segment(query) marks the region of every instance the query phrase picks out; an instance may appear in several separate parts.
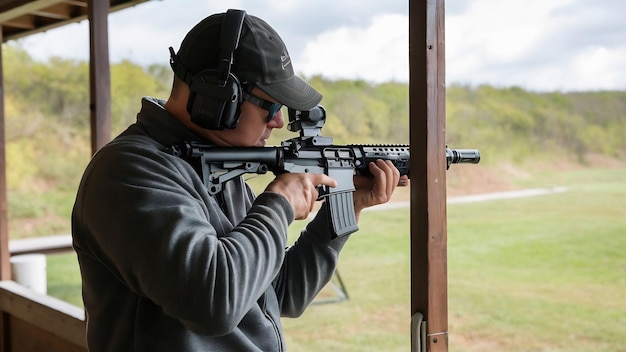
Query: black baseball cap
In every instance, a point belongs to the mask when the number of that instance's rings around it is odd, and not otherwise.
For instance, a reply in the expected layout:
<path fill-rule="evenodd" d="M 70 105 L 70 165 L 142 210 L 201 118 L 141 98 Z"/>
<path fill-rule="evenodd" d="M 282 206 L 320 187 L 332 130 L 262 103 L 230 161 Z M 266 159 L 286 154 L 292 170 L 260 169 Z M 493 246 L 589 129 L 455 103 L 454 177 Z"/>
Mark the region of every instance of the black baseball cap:
<path fill-rule="evenodd" d="M 309 110 L 316 106 L 322 99 L 322 95 L 302 79 L 295 75 L 289 53 L 284 43 L 276 31 L 264 21 L 252 15 L 245 14 L 237 48 L 233 53 L 231 72 L 236 76 L 241 84 L 245 86 L 256 86 L 280 103 L 290 108 L 298 110 Z M 170 47 L 172 56 L 171 61 L 176 76 L 188 83 L 194 75 L 204 70 L 216 68 L 219 64 L 220 52 L 220 40 L 225 14 L 221 13 L 209 16 L 194 26 L 187 34 L 183 40 L 179 50 L 175 55 Z M 226 26 L 226 30 L 232 27 Z"/>

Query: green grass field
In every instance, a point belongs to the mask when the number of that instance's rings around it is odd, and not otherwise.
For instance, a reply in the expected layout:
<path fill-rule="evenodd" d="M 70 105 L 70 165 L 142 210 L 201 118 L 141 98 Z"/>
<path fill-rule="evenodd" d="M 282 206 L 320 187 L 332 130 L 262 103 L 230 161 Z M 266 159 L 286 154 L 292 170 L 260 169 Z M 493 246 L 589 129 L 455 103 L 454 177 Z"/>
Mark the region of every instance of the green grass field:
<path fill-rule="evenodd" d="M 566 172 L 548 172 L 524 180 L 520 186 L 529 187 L 567 186 L 566 192 L 526 198 L 448 205 L 449 347 L 454 351 L 626 351 L 626 169 L 586 169 Z M 337 303 L 315 304 L 299 319 L 284 319 L 288 347 L 294 351 L 406 351 L 410 349 L 410 292 L 409 213 L 407 209 L 363 213 L 360 223 L 361 231 L 353 236 L 342 253 L 338 268 L 350 299 Z M 80 306 L 80 282 L 74 254 L 48 256 L 48 293 Z M 324 292 L 326 296 L 334 293 L 329 289 Z M 301 224 L 292 227 L 294 233 Z"/>

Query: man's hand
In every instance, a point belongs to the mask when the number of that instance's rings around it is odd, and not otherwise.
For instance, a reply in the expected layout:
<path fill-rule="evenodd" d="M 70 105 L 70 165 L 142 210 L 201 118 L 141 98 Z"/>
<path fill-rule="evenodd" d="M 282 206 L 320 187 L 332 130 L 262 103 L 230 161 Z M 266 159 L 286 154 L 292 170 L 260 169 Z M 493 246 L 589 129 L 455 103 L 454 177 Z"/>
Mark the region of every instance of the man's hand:
<path fill-rule="evenodd" d="M 308 173 L 286 173 L 278 175 L 266 188 L 265 191 L 273 192 L 281 194 L 287 198 L 294 210 L 296 220 L 306 219 L 313 209 L 318 196 L 318 191 L 317 187 L 323 185 L 336 188 L 337 184 L 334 179 L 324 174 Z"/>
<path fill-rule="evenodd" d="M 353 194 L 355 213 L 357 220 L 362 210 L 368 207 L 388 202 L 397 186 L 408 186 L 409 180 L 407 176 L 400 176 L 399 172 L 392 162 L 379 159 L 368 166 L 374 178 L 363 176 L 354 176 L 354 182 L 356 190 Z M 281 194 L 287 198 L 294 210 L 296 220 L 306 219 L 313 209 L 318 196 L 318 187 L 322 185 L 333 187 L 337 186 L 336 181 L 325 174 L 309 173 L 286 173 L 277 176 L 264 190 Z"/>
<path fill-rule="evenodd" d="M 379 160 L 369 164 L 369 169 L 374 177 L 372 178 L 361 176 L 355 176 L 354 181 L 355 186 L 354 201 L 355 214 L 358 220 L 360 214 L 362 210 L 368 207 L 388 202 L 397 186 L 405 186 L 409 185 L 409 180 L 407 176 L 401 176 L 398 170 L 390 160 Z"/>

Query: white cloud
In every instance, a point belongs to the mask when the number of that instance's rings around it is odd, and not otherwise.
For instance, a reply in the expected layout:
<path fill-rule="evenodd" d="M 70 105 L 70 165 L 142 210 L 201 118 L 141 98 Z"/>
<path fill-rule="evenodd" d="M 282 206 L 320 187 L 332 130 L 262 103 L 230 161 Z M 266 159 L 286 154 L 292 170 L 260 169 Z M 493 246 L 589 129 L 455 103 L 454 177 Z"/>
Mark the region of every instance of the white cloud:
<path fill-rule="evenodd" d="M 599 13 L 596 7 L 602 7 L 601 1 L 596 5 L 579 3 L 575 0 L 528 0 L 524 1 L 506 0 L 495 1 L 485 0 L 473 0 L 464 12 L 446 16 L 446 68 L 448 81 L 469 84 L 481 84 L 485 83 L 501 86 L 515 85 L 534 90 L 578 90 L 601 89 L 626 89 L 626 65 L 623 66 L 626 37 L 619 45 L 596 47 L 589 38 L 600 38 L 606 35 L 596 22 L 606 20 L 606 26 L 611 24 L 611 11 L 604 8 Z"/>
<path fill-rule="evenodd" d="M 379 15 L 372 18 L 368 27 L 342 27 L 322 33 L 307 43 L 304 49 L 294 60 L 297 71 L 307 75 L 319 74 L 333 78 L 356 78 L 374 82 L 383 82 L 391 79 L 399 81 L 408 81 L 408 17 L 404 15 Z"/>
<path fill-rule="evenodd" d="M 554 9 L 568 2 L 568 0 L 552 0 L 548 2 L 541 0 L 512 1 L 508 0 L 493 1 L 487 0 L 473 0 L 467 12 L 460 14 L 446 16 L 446 38 L 448 54 L 452 54 L 473 52 L 497 62 L 504 62 L 511 61 L 524 54 L 535 45 L 540 38 L 555 28 L 550 15 Z"/>
<path fill-rule="evenodd" d="M 175 31 L 159 30 L 140 22 L 135 23 L 131 22 L 118 26 L 114 26 L 110 28 L 110 36 L 116 40 L 110 43 L 110 55 L 115 61 L 119 61 L 121 58 L 140 63 L 159 63 L 166 64 L 169 59 L 169 53 L 168 48 L 171 46 L 177 50 L 186 30 L 180 31 Z M 151 40 L 137 40 L 137 38 L 154 38 Z"/>
<path fill-rule="evenodd" d="M 517 86 L 537 90 L 626 89 L 626 27 L 621 16 L 626 10 L 626 1 L 618 0 L 524 0 L 446 0 L 446 75 L 448 83 L 487 84 L 498 86 Z M 169 46 L 177 47 L 187 31 L 208 14 L 231 8 L 241 8 L 264 19 L 277 29 L 287 44 L 297 71 L 308 76 L 318 74 L 331 78 L 363 79 L 374 82 L 393 80 L 408 81 L 408 6 L 400 0 L 370 2 L 318 0 L 315 4 L 305 0 L 256 2 L 251 0 L 217 0 L 208 2 L 197 0 L 163 0 L 149 2 L 111 15 L 109 21 L 111 62 L 127 59 L 142 64 L 158 63 L 167 64 Z M 88 24 L 84 21 L 24 39 L 21 44 L 36 58 L 43 59 L 51 55 L 88 60 Z"/>
<path fill-rule="evenodd" d="M 624 69 L 626 61 L 626 47 L 617 49 L 611 49 L 604 47 L 589 47 L 582 51 L 577 56 L 572 58 L 567 70 L 572 73 L 571 78 L 572 78 L 570 86 L 580 89 L 584 89 L 588 84 L 588 82 L 594 82 L 594 84 L 599 86 L 626 89 L 626 69 Z"/>
<path fill-rule="evenodd" d="M 68 58 L 84 60 L 89 57 L 89 30 L 87 21 L 79 22 L 60 27 L 19 39 L 18 42 L 21 47 L 28 51 L 31 56 L 39 60 L 45 60 L 51 56 L 59 56 L 64 58 Z"/>
<path fill-rule="evenodd" d="M 477 84 L 491 84 L 497 86 L 520 86 L 528 89 L 544 91 L 555 90 L 626 89 L 626 37 L 621 46 L 593 46 L 593 40 L 579 42 L 578 38 L 583 34 L 603 37 L 602 29 L 594 30 L 595 23 L 605 17 L 610 19 L 610 11 L 586 10 L 573 0 L 528 0 L 523 2 L 515 0 L 473 0 L 463 12 L 452 12 L 446 16 L 446 78 L 448 83 Z M 380 82 L 389 80 L 408 81 L 408 15 L 375 15 L 366 25 L 343 26 L 325 31 L 308 41 L 301 52 L 295 56 L 294 63 L 298 72 L 308 76 L 318 74 L 331 78 L 356 78 L 374 82 Z"/>

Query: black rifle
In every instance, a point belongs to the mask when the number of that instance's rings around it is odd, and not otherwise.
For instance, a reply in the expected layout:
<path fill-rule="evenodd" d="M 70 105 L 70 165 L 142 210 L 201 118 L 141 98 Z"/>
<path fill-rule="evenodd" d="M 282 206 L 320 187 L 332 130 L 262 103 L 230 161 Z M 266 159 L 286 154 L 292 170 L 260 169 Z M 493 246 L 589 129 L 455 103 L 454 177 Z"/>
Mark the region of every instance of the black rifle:
<path fill-rule="evenodd" d="M 355 216 L 352 192 L 355 190 L 353 179 L 354 175 L 362 175 L 371 176 L 368 167 L 369 163 L 378 159 L 391 160 L 401 175 L 409 175 L 409 163 L 410 157 L 408 145 L 332 145 L 332 138 L 319 135 L 327 117 L 324 108 L 320 105 L 308 111 L 289 110 L 289 120 L 288 129 L 293 132 L 299 132 L 301 136 L 281 142 L 281 146 L 263 147 L 221 147 L 195 142 L 186 142 L 173 145 L 167 149 L 169 153 L 188 159 L 200 159 L 203 180 L 210 194 L 214 195 L 220 192 L 225 182 L 246 173 L 266 174 L 269 170 L 276 175 L 284 173 L 324 173 L 337 181 L 337 187 L 331 188 L 324 186 L 320 187 L 318 200 L 325 199 L 329 204 L 330 220 L 334 237 L 346 235 L 358 230 Z M 453 163 L 478 163 L 480 159 L 478 150 L 453 150 L 446 147 L 447 168 Z"/>

